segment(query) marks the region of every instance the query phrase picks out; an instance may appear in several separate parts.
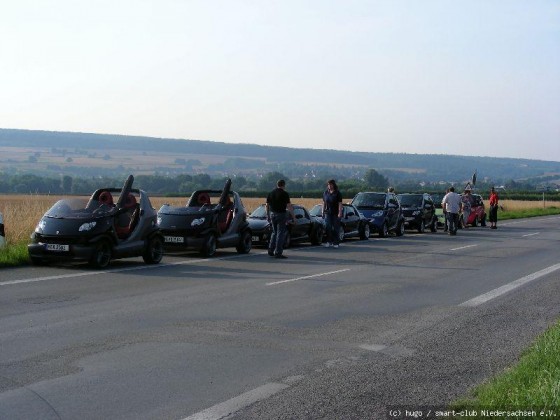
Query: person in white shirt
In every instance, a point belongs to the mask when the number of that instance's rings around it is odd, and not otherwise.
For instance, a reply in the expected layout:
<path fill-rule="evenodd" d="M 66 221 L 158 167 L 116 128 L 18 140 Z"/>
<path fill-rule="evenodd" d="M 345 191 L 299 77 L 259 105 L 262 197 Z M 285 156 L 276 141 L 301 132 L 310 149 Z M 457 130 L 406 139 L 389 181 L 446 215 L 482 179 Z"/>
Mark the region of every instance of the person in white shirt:
<path fill-rule="evenodd" d="M 450 187 L 448 193 L 444 197 L 442 201 L 442 207 L 446 213 L 449 227 L 449 235 L 456 235 L 459 219 L 459 215 L 461 208 L 461 196 L 455 192 L 454 187 Z"/>

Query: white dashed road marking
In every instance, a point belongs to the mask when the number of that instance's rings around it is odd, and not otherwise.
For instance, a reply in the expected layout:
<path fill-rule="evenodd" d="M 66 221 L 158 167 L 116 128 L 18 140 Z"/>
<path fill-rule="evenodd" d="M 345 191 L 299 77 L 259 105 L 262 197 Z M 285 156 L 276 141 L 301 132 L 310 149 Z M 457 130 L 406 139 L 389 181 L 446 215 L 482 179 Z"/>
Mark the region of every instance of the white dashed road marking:
<path fill-rule="evenodd" d="M 289 387 L 289 385 L 281 383 L 268 383 L 266 384 L 226 401 L 192 415 L 183 420 L 216 420 L 223 419 L 248 406 L 258 401 L 266 399 L 275 394 Z"/>
<path fill-rule="evenodd" d="M 482 304 L 502 295 L 523 285 L 560 269 L 560 264 L 556 264 L 549 267 L 526 276 L 500 287 L 462 303 L 458 306 L 469 307 L 474 307 Z"/>
<path fill-rule="evenodd" d="M 270 286 L 275 285 L 302 280 L 319 277 L 326 276 L 343 272 L 350 271 L 349 267 L 348 269 L 345 269 L 328 272 L 324 273 L 320 273 L 296 278 L 290 279 L 274 282 L 266 283 L 266 286 Z"/>

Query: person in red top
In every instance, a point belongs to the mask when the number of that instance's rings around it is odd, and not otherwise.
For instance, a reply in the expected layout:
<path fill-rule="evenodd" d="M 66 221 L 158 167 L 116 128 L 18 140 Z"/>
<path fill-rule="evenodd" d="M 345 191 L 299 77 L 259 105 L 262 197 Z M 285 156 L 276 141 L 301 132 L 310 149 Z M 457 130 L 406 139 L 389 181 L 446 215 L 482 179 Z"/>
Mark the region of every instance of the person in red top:
<path fill-rule="evenodd" d="M 490 193 L 489 201 L 490 207 L 489 220 L 491 224 L 491 229 L 497 229 L 497 222 L 498 202 L 499 200 L 498 193 L 496 192 L 494 187 L 492 187 Z"/>

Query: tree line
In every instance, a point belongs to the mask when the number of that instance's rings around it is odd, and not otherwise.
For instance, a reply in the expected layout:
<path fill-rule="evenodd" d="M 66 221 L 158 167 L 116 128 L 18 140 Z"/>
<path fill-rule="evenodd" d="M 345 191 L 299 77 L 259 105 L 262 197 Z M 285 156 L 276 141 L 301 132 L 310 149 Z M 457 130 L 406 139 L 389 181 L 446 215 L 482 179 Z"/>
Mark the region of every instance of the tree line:
<path fill-rule="evenodd" d="M 438 183 L 431 184 L 406 181 L 391 184 L 388 178 L 374 169 L 367 169 L 362 177 L 349 177 L 340 179 L 335 176 L 308 176 L 300 178 L 291 178 L 278 171 L 269 172 L 261 176 L 251 178 L 242 176 L 232 177 L 233 189 L 248 197 L 262 197 L 275 187 L 277 179 L 286 179 L 287 189 L 293 197 L 320 197 L 326 186 L 326 181 L 331 178 L 336 179 L 340 189 L 345 197 L 350 197 L 361 191 L 384 191 L 391 186 L 398 192 L 443 192 L 449 185 Z M 42 177 L 32 174 L 7 175 L 0 173 L 0 193 L 11 194 L 88 195 L 99 188 L 106 187 L 119 187 L 124 183 L 124 179 L 104 176 L 96 177 L 74 177 L 67 175 L 56 177 Z M 194 191 L 200 189 L 222 189 L 227 177 L 213 177 L 207 174 L 182 174 L 177 176 L 149 175 L 139 175 L 135 177 L 134 187 L 145 190 L 148 194 L 163 196 L 188 196 Z M 501 195 L 511 199 L 528 200 L 541 200 L 544 192 L 549 200 L 560 200 L 560 192 L 549 189 L 538 190 L 535 185 L 512 181 L 504 184 Z M 476 190 L 485 195 L 494 184 L 487 181 L 476 183 Z M 460 190 L 465 186 L 457 182 L 454 186 Z"/>

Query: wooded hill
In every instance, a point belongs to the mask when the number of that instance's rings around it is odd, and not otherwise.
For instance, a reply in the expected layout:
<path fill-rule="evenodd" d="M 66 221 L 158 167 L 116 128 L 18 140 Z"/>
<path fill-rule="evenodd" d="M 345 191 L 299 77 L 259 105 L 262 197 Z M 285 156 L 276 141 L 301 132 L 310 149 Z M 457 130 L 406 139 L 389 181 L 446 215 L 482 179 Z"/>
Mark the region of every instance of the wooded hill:
<path fill-rule="evenodd" d="M 57 132 L 10 129 L 0 129 L 0 172 L 9 175 L 29 173 L 44 176 L 55 176 L 66 175 L 75 177 L 120 176 L 130 173 L 147 175 L 172 176 L 203 173 L 215 177 L 231 176 L 258 177 L 270 172 L 279 172 L 293 179 L 334 176 L 339 179 L 361 178 L 368 169 L 373 169 L 389 179 L 392 184 L 405 183 L 435 183 L 462 182 L 469 179 L 476 169 L 480 180 L 500 184 L 513 180 L 540 184 L 560 184 L 560 162 L 522 159 L 431 154 L 377 153 L 292 148 L 246 144 L 233 144 L 216 141 L 207 141 L 83 133 Z"/>

